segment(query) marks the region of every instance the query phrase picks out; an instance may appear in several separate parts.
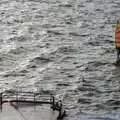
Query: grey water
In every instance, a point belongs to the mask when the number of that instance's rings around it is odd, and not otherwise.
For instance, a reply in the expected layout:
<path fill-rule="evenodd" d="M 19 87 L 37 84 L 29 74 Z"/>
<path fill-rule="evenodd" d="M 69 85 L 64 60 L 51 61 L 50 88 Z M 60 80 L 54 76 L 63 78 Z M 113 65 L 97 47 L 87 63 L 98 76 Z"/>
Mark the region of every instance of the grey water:
<path fill-rule="evenodd" d="M 120 120 L 120 67 L 114 65 L 116 58 L 116 52 L 114 44 L 114 33 L 116 20 L 120 20 L 120 0 L 0 0 L 0 91 L 13 90 L 37 91 L 44 94 L 49 93 L 53 93 L 57 98 L 61 98 L 64 104 L 64 108 L 67 110 L 68 116 L 64 119 L 69 120 Z"/>

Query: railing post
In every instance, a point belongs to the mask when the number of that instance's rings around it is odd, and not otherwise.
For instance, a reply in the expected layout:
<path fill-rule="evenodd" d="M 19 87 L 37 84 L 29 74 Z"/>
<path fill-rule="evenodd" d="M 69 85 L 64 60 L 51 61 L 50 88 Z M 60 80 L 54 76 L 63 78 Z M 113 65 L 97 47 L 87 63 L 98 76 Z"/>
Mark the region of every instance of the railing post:
<path fill-rule="evenodd" d="M 16 95 L 17 104 L 16 108 L 18 109 L 18 103 L 19 95 L 18 97 L 18 92 L 17 90 Z"/>
<path fill-rule="evenodd" d="M 35 103 L 35 92 L 34 94 L 34 105 Z"/>
<path fill-rule="evenodd" d="M 53 95 L 51 95 L 51 105 L 52 103 L 51 107 L 54 111 L 55 109 L 55 99 Z"/>
<path fill-rule="evenodd" d="M 62 114 L 62 101 L 60 99 L 59 104 L 59 114 L 58 118 L 61 118 Z"/>
<path fill-rule="evenodd" d="M 2 105 L 3 101 L 2 97 L 2 93 L 0 93 L 0 108 L 2 112 Z"/>

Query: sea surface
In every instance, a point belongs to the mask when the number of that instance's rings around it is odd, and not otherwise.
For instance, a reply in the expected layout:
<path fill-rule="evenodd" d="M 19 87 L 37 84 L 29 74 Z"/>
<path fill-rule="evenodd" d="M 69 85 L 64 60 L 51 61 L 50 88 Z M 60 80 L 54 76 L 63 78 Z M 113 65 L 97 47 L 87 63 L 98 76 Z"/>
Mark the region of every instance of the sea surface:
<path fill-rule="evenodd" d="M 120 0 L 0 0 L 0 91 L 11 90 L 34 91 L 40 92 L 43 94 L 49 94 L 53 93 L 58 99 L 63 99 L 64 107 L 66 109 L 68 114 L 65 120 L 120 120 L 120 67 L 115 65 L 116 57 L 116 52 L 114 44 L 114 38 L 115 24 L 117 20 L 120 20 Z"/>

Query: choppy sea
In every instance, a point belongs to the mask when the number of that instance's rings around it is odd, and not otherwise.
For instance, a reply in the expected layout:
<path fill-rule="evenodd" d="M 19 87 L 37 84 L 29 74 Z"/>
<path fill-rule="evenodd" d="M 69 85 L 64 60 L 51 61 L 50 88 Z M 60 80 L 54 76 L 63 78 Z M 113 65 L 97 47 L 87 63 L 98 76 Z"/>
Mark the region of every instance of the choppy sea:
<path fill-rule="evenodd" d="M 120 20 L 120 0 L 0 0 L 0 91 L 9 90 L 14 90 L 37 91 L 43 93 L 53 93 L 57 97 L 63 99 L 64 107 L 67 110 L 68 116 L 64 119 L 69 120 L 120 120 L 120 67 L 114 65 L 116 58 L 116 52 L 114 44 L 114 38 L 115 24 L 117 20 Z"/>

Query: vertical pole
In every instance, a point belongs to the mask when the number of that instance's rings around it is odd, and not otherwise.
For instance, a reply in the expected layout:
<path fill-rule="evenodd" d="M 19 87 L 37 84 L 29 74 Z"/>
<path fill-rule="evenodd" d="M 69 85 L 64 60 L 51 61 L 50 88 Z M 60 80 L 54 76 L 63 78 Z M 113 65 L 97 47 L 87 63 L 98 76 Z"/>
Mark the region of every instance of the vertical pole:
<path fill-rule="evenodd" d="M 51 107 L 54 111 L 55 109 L 55 99 L 53 95 L 51 95 L 50 103 L 51 105 Z"/>
<path fill-rule="evenodd" d="M 53 98 L 53 102 L 52 105 L 53 103 L 52 107 L 53 105 L 53 110 L 55 110 L 55 100 L 54 96 L 52 96 Z"/>
<path fill-rule="evenodd" d="M 50 97 L 50 107 L 52 108 L 53 107 L 52 104 L 53 104 L 52 95 Z"/>
<path fill-rule="evenodd" d="M 17 90 L 16 94 L 17 106 L 18 109 L 18 92 Z"/>
<path fill-rule="evenodd" d="M 34 105 L 35 103 L 35 92 L 34 94 Z"/>
<path fill-rule="evenodd" d="M 59 113 L 58 118 L 61 119 L 62 117 L 62 101 L 60 99 L 59 104 Z"/>
<path fill-rule="evenodd" d="M 2 93 L 0 93 L 0 108 L 2 112 L 2 102 L 3 104 L 2 97 Z"/>

